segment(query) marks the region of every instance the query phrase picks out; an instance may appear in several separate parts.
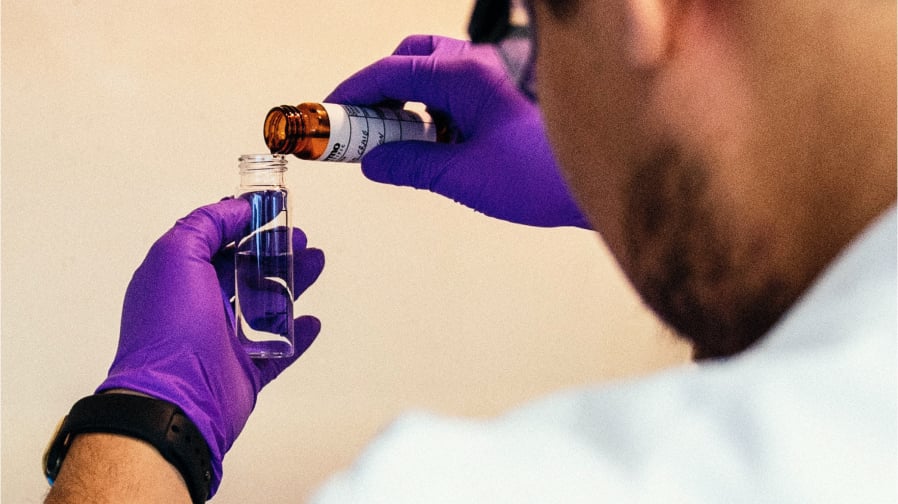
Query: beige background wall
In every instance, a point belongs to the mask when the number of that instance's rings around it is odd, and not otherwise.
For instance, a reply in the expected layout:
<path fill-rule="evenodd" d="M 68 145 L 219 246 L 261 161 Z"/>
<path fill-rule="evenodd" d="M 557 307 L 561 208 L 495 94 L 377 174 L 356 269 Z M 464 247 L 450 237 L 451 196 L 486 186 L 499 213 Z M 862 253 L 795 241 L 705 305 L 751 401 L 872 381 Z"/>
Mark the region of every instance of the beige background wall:
<path fill-rule="evenodd" d="M 40 474 L 40 454 L 57 421 L 77 398 L 89 394 L 102 379 L 115 350 L 121 302 L 126 284 L 152 241 L 187 211 L 231 193 L 236 183 L 236 159 L 239 154 L 263 151 L 261 120 L 271 105 L 321 99 L 340 79 L 391 51 L 404 35 L 420 32 L 462 36 L 472 1 L 179 1 L 19 0 L 2 2 L 2 502 L 39 503 L 47 487 Z M 225 462 L 225 479 L 215 503 L 297 502 L 329 474 L 348 463 L 373 435 L 404 409 L 426 408 L 448 414 L 491 415 L 558 388 L 639 374 L 682 360 L 687 353 L 641 307 L 596 237 L 586 231 L 533 229 L 492 220 L 429 193 L 372 184 L 354 166 L 292 161 L 289 177 L 295 196 L 296 220 L 329 259 L 323 277 L 301 301 L 301 311 L 321 317 L 324 332 L 306 356 L 262 393 L 257 411 Z"/>

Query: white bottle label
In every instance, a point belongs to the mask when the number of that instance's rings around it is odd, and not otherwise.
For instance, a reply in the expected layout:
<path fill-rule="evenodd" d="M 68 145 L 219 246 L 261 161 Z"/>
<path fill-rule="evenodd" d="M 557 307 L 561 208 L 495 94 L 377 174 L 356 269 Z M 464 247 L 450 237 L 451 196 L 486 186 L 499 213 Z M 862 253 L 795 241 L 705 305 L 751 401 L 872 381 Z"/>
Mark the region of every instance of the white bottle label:
<path fill-rule="evenodd" d="M 436 141 L 437 129 L 431 117 L 427 113 L 404 110 L 396 110 L 324 103 L 322 105 L 328 114 L 330 125 L 330 138 L 326 151 L 317 160 L 343 162 L 357 162 L 369 151 L 375 147 L 387 142 L 406 140 Z"/>

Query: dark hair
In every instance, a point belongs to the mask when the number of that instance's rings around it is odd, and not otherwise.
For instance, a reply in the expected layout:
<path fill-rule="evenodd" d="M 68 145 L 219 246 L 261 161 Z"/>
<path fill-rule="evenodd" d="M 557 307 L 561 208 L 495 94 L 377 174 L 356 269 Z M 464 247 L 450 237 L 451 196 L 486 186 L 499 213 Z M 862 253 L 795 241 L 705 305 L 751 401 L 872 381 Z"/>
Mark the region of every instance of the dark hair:
<path fill-rule="evenodd" d="M 559 19 L 563 19 L 568 18 L 576 14 L 580 4 L 580 0 L 534 0 L 536 1 L 540 1 L 544 3 L 555 17 Z"/>

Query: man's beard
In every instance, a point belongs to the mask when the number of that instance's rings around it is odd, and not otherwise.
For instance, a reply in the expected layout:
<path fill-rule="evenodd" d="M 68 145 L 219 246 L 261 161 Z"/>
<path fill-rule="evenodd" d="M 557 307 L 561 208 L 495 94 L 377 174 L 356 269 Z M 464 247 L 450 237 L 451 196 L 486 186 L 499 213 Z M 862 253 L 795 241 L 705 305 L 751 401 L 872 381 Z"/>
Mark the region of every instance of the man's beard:
<path fill-rule="evenodd" d="M 647 304 L 669 325 L 693 344 L 694 358 L 699 359 L 718 358 L 736 354 L 759 340 L 781 316 L 797 296 L 794 287 L 772 270 L 763 251 L 769 246 L 742 236 L 734 236 L 734 226 L 726 226 L 726 218 L 739 218 L 726 214 L 722 205 L 715 205 L 709 192 L 710 174 L 705 164 L 685 157 L 680 149 L 669 143 L 644 162 L 639 164 L 629 184 L 627 198 L 625 268 L 632 282 Z"/>

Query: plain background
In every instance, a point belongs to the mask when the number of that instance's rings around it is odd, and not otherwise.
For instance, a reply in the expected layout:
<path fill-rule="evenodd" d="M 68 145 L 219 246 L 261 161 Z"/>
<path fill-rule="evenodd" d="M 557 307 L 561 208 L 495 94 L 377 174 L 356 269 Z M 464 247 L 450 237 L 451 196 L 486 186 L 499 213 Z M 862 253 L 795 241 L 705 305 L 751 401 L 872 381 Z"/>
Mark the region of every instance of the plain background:
<path fill-rule="evenodd" d="M 39 458 L 54 427 L 75 400 L 91 393 L 104 377 L 116 347 L 121 302 L 129 278 L 152 242 L 183 214 L 231 193 L 237 184 L 236 159 L 240 154 L 264 151 L 260 124 L 270 106 L 320 100 L 344 77 L 390 52 L 406 34 L 431 33 L 463 37 L 472 2 L 391 1 L 158 1 L 20 0 L 2 2 L 2 502 L 40 503 L 46 491 Z M 324 324 L 319 340 L 304 357 L 262 393 L 255 413 L 225 461 L 225 478 L 215 503 L 299 502 L 328 475 L 350 463 L 376 433 L 403 411 L 422 408 L 450 415 L 492 416 L 553 390 L 640 375 L 686 360 L 688 351 L 642 307 L 595 234 L 583 230 L 530 228 L 496 221 L 430 193 L 372 183 L 355 166 L 292 160 L 288 176 L 295 203 L 295 221 L 328 256 L 324 274 L 297 306 L 298 312 L 316 314 Z"/>

